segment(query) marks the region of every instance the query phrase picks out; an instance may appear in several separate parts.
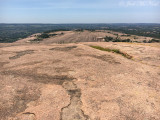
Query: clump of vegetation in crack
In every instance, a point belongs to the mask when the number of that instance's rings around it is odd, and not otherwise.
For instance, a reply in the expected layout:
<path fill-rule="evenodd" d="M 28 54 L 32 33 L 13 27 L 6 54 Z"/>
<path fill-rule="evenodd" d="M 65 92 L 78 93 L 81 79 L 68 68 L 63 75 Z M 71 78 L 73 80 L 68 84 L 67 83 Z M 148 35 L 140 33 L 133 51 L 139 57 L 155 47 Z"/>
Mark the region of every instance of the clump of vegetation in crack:
<path fill-rule="evenodd" d="M 118 49 L 105 48 L 98 46 L 90 46 L 90 47 L 100 50 L 110 52 L 116 53 L 121 55 L 129 59 L 132 59 L 132 56 L 128 55 L 128 54 L 123 52 Z"/>

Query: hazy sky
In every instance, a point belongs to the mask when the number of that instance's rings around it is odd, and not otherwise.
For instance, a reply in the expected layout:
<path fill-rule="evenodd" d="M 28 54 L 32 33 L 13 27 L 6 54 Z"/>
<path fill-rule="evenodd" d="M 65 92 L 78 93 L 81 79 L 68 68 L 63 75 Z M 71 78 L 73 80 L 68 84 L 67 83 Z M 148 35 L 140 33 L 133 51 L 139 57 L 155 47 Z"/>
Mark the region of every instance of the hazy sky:
<path fill-rule="evenodd" d="M 0 23 L 160 23 L 160 0 L 0 0 Z"/>

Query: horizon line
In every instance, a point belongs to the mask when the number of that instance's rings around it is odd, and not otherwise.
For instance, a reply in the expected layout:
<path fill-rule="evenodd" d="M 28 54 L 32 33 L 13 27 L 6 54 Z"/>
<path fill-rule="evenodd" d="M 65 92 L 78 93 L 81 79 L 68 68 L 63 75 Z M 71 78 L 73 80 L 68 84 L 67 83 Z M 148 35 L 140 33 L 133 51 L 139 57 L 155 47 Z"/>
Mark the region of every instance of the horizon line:
<path fill-rule="evenodd" d="M 160 22 L 158 23 L 157 22 L 153 23 L 147 22 L 149 23 L 143 22 L 145 23 L 141 22 L 137 22 L 133 23 L 126 22 L 122 23 L 124 22 L 120 23 L 116 22 L 118 23 L 0 23 L 0 24 L 160 24 Z"/>

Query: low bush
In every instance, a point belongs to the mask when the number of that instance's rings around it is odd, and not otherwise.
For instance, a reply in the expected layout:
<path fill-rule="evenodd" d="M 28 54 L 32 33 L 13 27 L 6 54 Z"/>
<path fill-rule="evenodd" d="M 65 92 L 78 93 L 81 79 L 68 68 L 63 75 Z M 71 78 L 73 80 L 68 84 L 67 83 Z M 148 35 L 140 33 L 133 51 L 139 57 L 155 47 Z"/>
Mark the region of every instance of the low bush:
<path fill-rule="evenodd" d="M 143 43 L 147 43 L 147 41 L 145 40 L 143 40 Z"/>
<path fill-rule="evenodd" d="M 107 36 L 103 39 L 105 39 L 105 42 L 111 42 L 109 41 L 114 42 L 132 42 L 130 41 L 132 40 L 128 39 L 123 40 L 117 37 L 117 38 L 110 37 Z"/>
<path fill-rule="evenodd" d="M 39 38 L 49 38 L 49 35 L 46 33 L 42 33 L 42 34 L 37 37 Z"/>
<path fill-rule="evenodd" d="M 121 40 L 121 42 L 131 42 L 131 40 L 129 39 L 124 39 L 126 40 Z"/>
<path fill-rule="evenodd" d="M 109 37 L 107 36 L 104 38 L 106 42 L 112 41 L 113 39 L 113 37 Z"/>
<path fill-rule="evenodd" d="M 160 40 L 154 39 L 150 40 L 147 42 L 150 43 L 160 42 Z"/>

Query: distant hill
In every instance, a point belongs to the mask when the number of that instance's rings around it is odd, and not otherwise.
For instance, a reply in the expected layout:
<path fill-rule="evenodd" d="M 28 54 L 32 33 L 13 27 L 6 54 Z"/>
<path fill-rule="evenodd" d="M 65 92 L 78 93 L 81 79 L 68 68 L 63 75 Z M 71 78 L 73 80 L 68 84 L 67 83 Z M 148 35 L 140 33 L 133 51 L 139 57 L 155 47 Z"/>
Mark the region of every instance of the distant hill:
<path fill-rule="evenodd" d="M 160 39 L 160 24 L 0 24 L 0 41 L 1 43 L 5 43 L 14 42 L 18 40 L 26 37 L 35 33 L 39 33 L 49 31 L 68 30 L 92 30 L 90 31 L 99 30 L 111 30 L 125 33 L 130 34 L 143 36 L 152 37 Z"/>

